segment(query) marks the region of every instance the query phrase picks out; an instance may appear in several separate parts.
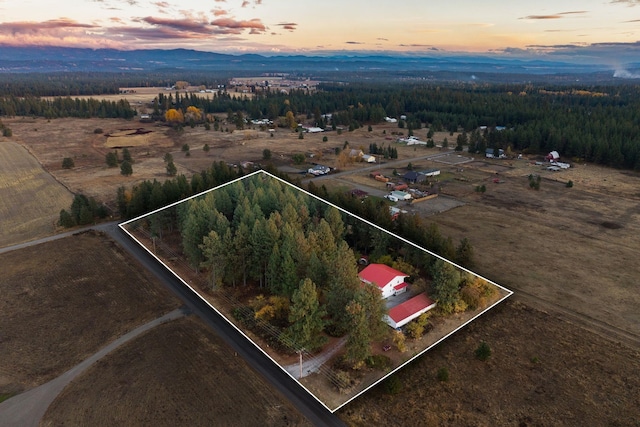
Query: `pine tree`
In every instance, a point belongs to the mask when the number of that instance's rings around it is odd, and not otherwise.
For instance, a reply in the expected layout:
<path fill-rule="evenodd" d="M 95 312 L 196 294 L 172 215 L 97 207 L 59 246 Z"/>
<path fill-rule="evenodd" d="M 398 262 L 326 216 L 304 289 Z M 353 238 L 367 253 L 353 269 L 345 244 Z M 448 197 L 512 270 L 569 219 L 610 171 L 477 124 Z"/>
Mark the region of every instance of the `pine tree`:
<path fill-rule="evenodd" d="M 322 346 L 327 339 L 321 334 L 324 326 L 323 317 L 325 314 L 319 305 L 317 287 L 310 279 L 306 278 L 300 282 L 298 289 L 293 293 L 288 320 L 291 324 L 285 334 L 296 345 L 296 349 L 304 348 L 309 351 L 314 351 Z"/>

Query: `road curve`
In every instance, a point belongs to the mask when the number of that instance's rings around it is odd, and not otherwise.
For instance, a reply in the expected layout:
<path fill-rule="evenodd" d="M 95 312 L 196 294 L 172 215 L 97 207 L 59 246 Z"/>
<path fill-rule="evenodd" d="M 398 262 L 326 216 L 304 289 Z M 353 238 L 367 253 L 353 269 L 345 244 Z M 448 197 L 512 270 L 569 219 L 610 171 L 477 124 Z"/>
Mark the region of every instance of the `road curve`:
<path fill-rule="evenodd" d="M 345 425 L 337 416 L 329 411 L 303 388 L 298 382 L 293 379 L 259 350 L 221 316 L 213 310 L 194 292 L 178 280 L 175 275 L 156 260 L 114 224 L 110 223 L 101 225 L 94 228 L 105 232 L 119 244 L 182 300 L 191 311 L 202 319 L 258 373 L 262 376 L 287 399 L 293 404 L 296 409 L 312 423 L 317 426 L 341 426 Z"/>

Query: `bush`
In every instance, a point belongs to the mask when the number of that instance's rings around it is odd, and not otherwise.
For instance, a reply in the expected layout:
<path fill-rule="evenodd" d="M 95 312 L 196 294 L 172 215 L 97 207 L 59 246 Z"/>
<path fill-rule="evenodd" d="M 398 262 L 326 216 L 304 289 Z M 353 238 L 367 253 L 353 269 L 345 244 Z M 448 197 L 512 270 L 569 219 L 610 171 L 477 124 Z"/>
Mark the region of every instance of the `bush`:
<path fill-rule="evenodd" d="M 95 134 L 101 134 L 103 133 L 103 129 L 101 128 L 95 128 L 93 132 Z"/>
<path fill-rule="evenodd" d="M 262 153 L 262 156 L 263 160 L 269 160 L 273 157 L 272 156 L 271 150 L 265 148 Z"/>
<path fill-rule="evenodd" d="M 304 133 L 302 132 L 300 132 L 298 138 L 299 139 L 304 139 Z"/>
<path fill-rule="evenodd" d="M 304 163 L 305 159 L 305 158 L 304 154 L 299 153 L 292 155 L 292 159 L 295 164 L 300 164 Z"/>
<path fill-rule="evenodd" d="M 395 395 L 401 392 L 403 387 L 402 383 L 397 375 L 391 375 L 388 379 L 384 381 L 383 385 L 385 393 L 391 395 Z"/>
<path fill-rule="evenodd" d="M 476 358 L 481 361 L 486 361 L 491 355 L 491 349 L 488 344 L 484 341 L 482 341 L 474 353 Z"/>
<path fill-rule="evenodd" d="M 108 167 L 116 167 L 118 164 L 118 158 L 116 153 L 114 152 L 108 152 L 106 155 L 106 162 Z"/>
<path fill-rule="evenodd" d="M 74 167 L 74 161 L 73 159 L 69 157 L 65 157 L 62 162 L 62 168 L 66 169 L 70 169 Z"/>
<path fill-rule="evenodd" d="M 437 373 L 436 377 L 438 381 L 443 382 L 447 382 L 449 379 L 449 372 L 447 368 L 445 367 L 441 367 L 437 372 Z"/>
<path fill-rule="evenodd" d="M 3 127 L 2 132 L 3 130 L 3 136 L 6 137 L 12 137 L 12 131 L 11 129 L 7 127 Z"/>
<path fill-rule="evenodd" d="M 573 182 L 574 181 L 570 180 L 566 183 L 566 187 L 568 188 L 572 188 L 573 186 Z"/>
<path fill-rule="evenodd" d="M 328 137 L 327 136 L 323 136 L 322 141 L 322 142 L 326 142 L 328 141 Z"/>
<path fill-rule="evenodd" d="M 380 354 L 368 356 L 365 360 L 366 365 L 370 368 L 379 370 L 383 370 L 388 369 L 391 365 L 391 361 L 389 357 Z"/>

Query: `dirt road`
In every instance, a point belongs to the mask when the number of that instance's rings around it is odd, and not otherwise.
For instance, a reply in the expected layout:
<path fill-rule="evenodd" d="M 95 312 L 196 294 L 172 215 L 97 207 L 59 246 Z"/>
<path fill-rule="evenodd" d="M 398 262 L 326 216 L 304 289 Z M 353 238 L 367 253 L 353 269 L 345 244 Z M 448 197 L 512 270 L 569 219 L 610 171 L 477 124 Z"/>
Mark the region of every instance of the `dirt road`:
<path fill-rule="evenodd" d="M 48 407 L 66 386 L 94 363 L 121 345 L 158 325 L 188 315 L 189 311 L 183 308 L 173 311 L 141 326 L 124 335 L 69 370 L 55 379 L 33 389 L 0 403 L 0 417 L 3 426 L 30 427 L 38 426 Z"/>

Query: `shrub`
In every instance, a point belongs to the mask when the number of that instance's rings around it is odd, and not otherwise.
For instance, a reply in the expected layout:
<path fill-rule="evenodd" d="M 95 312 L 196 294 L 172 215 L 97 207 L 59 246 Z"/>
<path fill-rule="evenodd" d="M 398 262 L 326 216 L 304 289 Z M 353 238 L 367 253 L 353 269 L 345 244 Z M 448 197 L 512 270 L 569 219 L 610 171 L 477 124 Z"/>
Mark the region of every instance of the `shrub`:
<path fill-rule="evenodd" d="M 393 375 L 384 381 L 383 385 L 385 393 L 391 395 L 395 395 L 401 392 L 403 387 L 402 383 L 397 375 Z"/>
<path fill-rule="evenodd" d="M 300 132 L 298 138 L 299 139 L 304 139 L 304 133 L 302 132 Z"/>
<path fill-rule="evenodd" d="M 379 354 L 375 355 L 368 356 L 365 360 L 366 365 L 370 368 L 374 369 L 383 370 L 388 369 L 391 365 L 391 361 L 389 357 Z"/>
<path fill-rule="evenodd" d="M 269 160 L 273 157 L 272 156 L 271 150 L 265 148 L 262 153 L 262 156 L 263 160 Z"/>
<path fill-rule="evenodd" d="M 566 183 L 566 187 L 568 188 L 572 188 L 573 186 L 573 182 L 574 181 L 570 180 Z"/>
<path fill-rule="evenodd" d="M 436 377 L 438 381 L 443 382 L 447 382 L 449 379 L 449 372 L 447 368 L 445 367 L 441 367 L 437 372 L 437 373 Z"/>
<path fill-rule="evenodd" d="M 322 142 L 326 142 L 328 141 L 328 137 L 327 136 L 323 136 L 322 141 Z"/>
<path fill-rule="evenodd" d="M 304 163 L 305 159 L 305 158 L 304 154 L 299 153 L 292 155 L 292 159 L 295 164 L 300 164 Z"/>
<path fill-rule="evenodd" d="M 69 157 L 65 157 L 62 162 L 62 168 L 66 169 L 70 169 L 74 167 L 74 161 L 73 159 Z"/>
<path fill-rule="evenodd" d="M 491 349 L 488 344 L 484 341 L 482 341 L 478 347 L 474 352 L 475 356 L 478 360 L 485 361 L 491 356 Z"/>
<path fill-rule="evenodd" d="M 404 334 L 400 331 L 394 331 L 393 336 L 393 342 L 399 352 L 403 353 L 407 350 L 406 343 L 406 338 Z"/>
<path fill-rule="evenodd" d="M 116 153 L 114 152 L 108 152 L 106 155 L 106 162 L 108 167 L 116 167 L 118 164 L 118 158 Z"/>
<path fill-rule="evenodd" d="M 6 137 L 12 137 L 12 131 L 11 129 L 7 127 L 3 127 L 2 132 L 3 130 L 3 136 Z"/>
<path fill-rule="evenodd" d="M 181 150 L 182 151 L 186 153 L 188 153 L 190 149 L 189 145 L 185 143 L 182 147 Z"/>
<path fill-rule="evenodd" d="M 95 128 L 93 132 L 95 134 L 101 134 L 103 133 L 103 129 L 101 128 Z"/>

